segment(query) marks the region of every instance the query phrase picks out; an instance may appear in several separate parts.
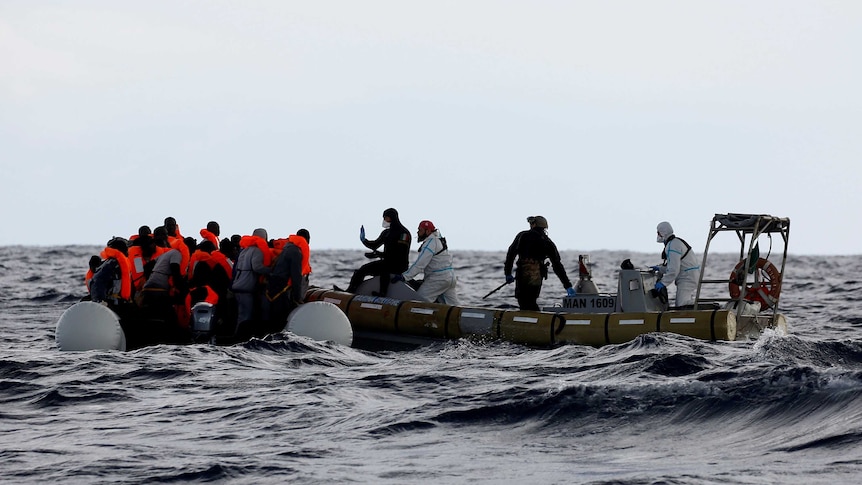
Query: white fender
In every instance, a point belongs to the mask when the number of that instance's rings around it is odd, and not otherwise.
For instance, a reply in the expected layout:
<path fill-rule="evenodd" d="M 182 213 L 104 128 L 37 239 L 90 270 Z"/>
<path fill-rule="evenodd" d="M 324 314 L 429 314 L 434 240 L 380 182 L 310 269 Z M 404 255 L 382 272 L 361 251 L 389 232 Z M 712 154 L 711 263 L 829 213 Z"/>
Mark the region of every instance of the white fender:
<path fill-rule="evenodd" d="M 126 341 L 125 336 L 116 313 L 101 304 L 89 301 L 75 303 L 62 314 L 57 323 L 55 338 L 59 351 L 110 350 L 126 351 Z"/>
<path fill-rule="evenodd" d="M 303 336 L 320 341 L 330 341 L 349 346 L 353 343 L 353 331 L 349 320 L 339 307 L 329 302 L 315 301 L 302 304 L 292 311 L 288 317 L 287 330 L 297 335 Z"/>

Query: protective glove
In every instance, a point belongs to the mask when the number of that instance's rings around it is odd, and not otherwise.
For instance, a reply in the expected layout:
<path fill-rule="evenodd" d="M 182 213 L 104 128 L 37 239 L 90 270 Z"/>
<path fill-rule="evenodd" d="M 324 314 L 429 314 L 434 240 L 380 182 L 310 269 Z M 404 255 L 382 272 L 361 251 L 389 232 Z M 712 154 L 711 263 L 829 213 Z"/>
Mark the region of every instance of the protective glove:
<path fill-rule="evenodd" d="M 364 227 L 364 225 L 361 225 L 360 232 L 360 240 L 361 242 L 365 242 L 366 241 L 366 237 Z"/>
<path fill-rule="evenodd" d="M 657 272 L 661 272 L 661 267 L 659 266 L 651 266 L 650 269 L 654 272 L 659 273 Z"/>
<path fill-rule="evenodd" d="M 395 274 L 391 279 L 391 283 L 395 283 L 401 281 L 405 281 L 405 279 L 403 275 L 401 274 Z"/>
<path fill-rule="evenodd" d="M 509 274 L 506 274 L 505 279 L 506 279 L 506 283 L 509 284 L 515 281 L 515 277 Z"/>
<path fill-rule="evenodd" d="M 572 287 L 570 287 L 566 289 L 568 298 L 569 297 L 573 297 L 576 296 L 576 292 L 574 288 Z"/>
<path fill-rule="evenodd" d="M 660 281 L 659 281 L 655 283 L 655 287 L 654 287 L 656 291 L 660 291 L 667 286 Z"/>

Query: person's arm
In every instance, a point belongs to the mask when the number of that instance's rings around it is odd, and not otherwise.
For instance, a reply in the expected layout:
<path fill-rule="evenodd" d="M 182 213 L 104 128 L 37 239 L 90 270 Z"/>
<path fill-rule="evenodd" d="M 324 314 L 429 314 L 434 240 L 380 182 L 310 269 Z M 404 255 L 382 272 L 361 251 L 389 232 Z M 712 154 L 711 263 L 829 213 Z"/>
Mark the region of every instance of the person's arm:
<path fill-rule="evenodd" d="M 389 233 L 389 229 L 384 229 L 376 240 L 362 240 L 363 245 L 372 250 L 376 250 L 382 246 L 386 240 Z"/>
<path fill-rule="evenodd" d="M 304 295 L 302 291 L 302 256 L 300 250 L 297 248 L 294 252 L 295 254 L 290 255 L 289 270 L 291 282 L 291 288 L 290 292 L 292 301 L 297 305 L 303 303 L 304 299 Z"/>
<path fill-rule="evenodd" d="M 251 263 L 253 272 L 260 274 L 271 274 L 271 268 L 265 265 L 262 252 L 259 248 L 253 248 L 249 247 L 255 252 L 251 256 Z"/>
<path fill-rule="evenodd" d="M 435 254 L 435 247 L 438 245 L 431 245 L 435 241 L 440 245 L 438 238 L 428 237 L 430 238 L 423 242 L 423 245 L 420 249 L 417 259 L 408 269 L 403 275 L 406 280 L 411 279 L 423 272 Z"/>
<path fill-rule="evenodd" d="M 504 274 L 508 276 L 512 274 L 513 267 L 515 258 L 517 254 L 521 235 L 523 233 L 519 233 L 510 245 L 507 252 L 506 258 L 504 264 Z"/>
<path fill-rule="evenodd" d="M 558 276 L 565 289 L 571 288 L 573 286 L 567 275 L 565 268 L 561 261 L 561 257 L 555 244 L 549 239 L 547 239 L 547 253 L 551 262 L 554 273 Z"/>

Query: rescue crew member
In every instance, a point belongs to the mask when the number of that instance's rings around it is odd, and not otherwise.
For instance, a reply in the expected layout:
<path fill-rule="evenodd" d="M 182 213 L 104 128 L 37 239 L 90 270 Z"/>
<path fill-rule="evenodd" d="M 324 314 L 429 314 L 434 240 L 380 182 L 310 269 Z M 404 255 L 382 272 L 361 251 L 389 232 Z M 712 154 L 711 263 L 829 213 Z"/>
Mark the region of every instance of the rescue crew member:
<path fill-rule="evenodd" d="M 681 238 L 674 235 L 674 230 L 669 222 L 663 221 L 658 224 L 656 241 L 664 245 L 661 257 L 664 261 L 659 265 L 650 267 L 659 274 L 659 279 L 656 283 L 654 289 L 659 293 L 670 284 L 676 284 L 675 306 L 693 305 L 700 273 L 699 259 L 688 243 Z"/>
<path fill-rule="evenodd" d="M 390 280 L 393 275 L 402 273 L 407 270 L 409 263 L 409 253 L 412 236 L 400 221 L 397 210 L 393 208 L 388 208 L 383 213 L 382 231 L 376 240 L 366 240 L 364 226 L 360 227 L 360 240 L 364 246 L 372 250 L 372 253 L 366 253 L 367 257 L 381 257 L 381 259 L 367 263 L 355 271 L 349 284 L 347 291 L 351 293 L 355 292 L 366 276 L 380 276 L 380 283 L 379 292 L 372 292 L 380 296 L 386 296 Z M 382 254 L 376 250 L 383 246 Z"/>
<path fill-rule="evenodd" d="M 393 278 L 393 282 L 399 280 L 408 280 L 417 277 L 420 273 L 424 274 L 422 282 L 418 289 L 418 295 L 426 301 L 442 303 L 455 306 L 459 305 L 456 289 L 457 281 L 446 239 L 441 236 L 440 232 L 431 221 L 424 220 L 419 223 L 417 231 L 417 240 L 422 243 L 418 251 L 419 255 L 414 263 L 410 266 L 406 272 Z"/>
<path fill-rule="evenodd" d="M 537 300 L 541 290 L 543 279 L 547 279 L 547 268 L 546 259 L 550 259 L 550 264 L 566 290 L 569 296 L 575 296 L 575 291 L 567 275 L 557 248 L 555 244 L 547 235 L 548 224 L 546 218 L 542 216 L 531 216 L 526 219 L 531 229 L 518 233 L 508 250 L 504 265 L 504 272 L 507 283 L 515 282 L 515 295 L 521 310 L 539 310 Z M 517 256 L 517 267 L 515 276 L 512 275 L 512 270 Z"/>

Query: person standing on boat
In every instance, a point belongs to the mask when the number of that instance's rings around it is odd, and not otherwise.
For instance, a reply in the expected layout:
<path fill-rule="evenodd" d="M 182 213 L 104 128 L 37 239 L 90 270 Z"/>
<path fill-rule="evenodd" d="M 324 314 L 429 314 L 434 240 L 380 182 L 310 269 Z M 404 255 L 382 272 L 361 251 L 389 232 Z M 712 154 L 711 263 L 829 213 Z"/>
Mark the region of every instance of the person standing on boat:
<path fill-rule="evenodd" d="M 265 291 L 264 311 L 269 333 L 280 332 L 285 328 L 289 314 L 303 302 L 309 285 L 309 276 L 311 272 L 310 259 L 310 232 L 306 229 L 301 229 L 285 239 L 275 240 L 275 247 L 279 252 L 274 261 L 272 271 L 269 275 Z"/>
<path fill-rule="evenodd" d="M 420 222 L 417 232 L 418 241 L 422 243 L 418 251 L 419 255 L 417 259 L 405 272 L 394 277 L 393 281 L 412 279 L 420 273 L 424 274 L 422 283 L 418 290 L 418 295 L 426 301 L 442 303 L 457 306 L 459 302 L 456 291 L 457 280 L 452 263 L 452 257 L 448 250 L 446 239 L 441 236 L 439 231 L 431 221 L 424 220 Z"/>
<path fill-rule="evenodd" d="M 231 284 L 231 290 L 235 298 L 237 310 L 237 335 L 244 340 L 260 332 L 262 323 L 261 312 L 264 279 L 271 271 L 272 253 L 268 245 L 268 232 L 262 228 L 256 228 L 251 235 L 242 236 L 240 240 L 240 252 L 236 263 L 233 269 L 233 280 Z"/>
<path fill-rule="evenodd" d="M 550 259 L 550 264 L 566 290 L 569 296 L 575 296 L 575 291 L 563 265 L 556 244 L 547 236 L 548 222 L 543 216 L 531 216 L 526 219 L 530 226 L 529 230 L 520 232 L 515 238 L 508 250 L 504 265 L 504 272 L 507 283 L 515 282 L 515 294 L 521 310 L 539 310 L 537 300 L 541 290 L 543 280 L 548 277 L 546 259 Z M 517 256 L 517 267 L 515 277 L 511 273 Z"/>
<path fill-rule="evenodd" d="M 373 251 L 372 258 L 381 255 L 381 259 L 367 263 L 355 271 L 349 284 L 347 291 L 353 293 L 367 276 L 381 276 L 378 296 L 386 296 L 392 275 L 403 273 L 409 266 L 409 253 L 412 237 L 410 233 L 400 221 L 397 210 L 393 208 L 387 208 L 383 213 L 382 231 L 376 240 L 366 240 L 364 226 L 360 227 L 360 240 L 362 244 Z M 376 252 L 383 245 L 382 255 Z"/>
<path fill-rule="evenodd" d="M 662 264 L 650 267 L 659 274 L 659 279 L 656 283 L 654 289 L 659 292 L 671 284 L 676 284 L 675 306 L 693 305 L 700 273 L 699 261 L 695 253 L 687 242 L 674 235 L 674 230 L 669 222 L 664 221 L 657 224 L 657 242 L 664 245 L 661 256 L 663 260 Z"/>

